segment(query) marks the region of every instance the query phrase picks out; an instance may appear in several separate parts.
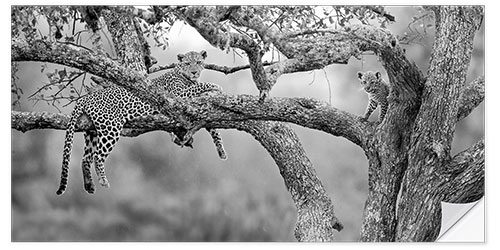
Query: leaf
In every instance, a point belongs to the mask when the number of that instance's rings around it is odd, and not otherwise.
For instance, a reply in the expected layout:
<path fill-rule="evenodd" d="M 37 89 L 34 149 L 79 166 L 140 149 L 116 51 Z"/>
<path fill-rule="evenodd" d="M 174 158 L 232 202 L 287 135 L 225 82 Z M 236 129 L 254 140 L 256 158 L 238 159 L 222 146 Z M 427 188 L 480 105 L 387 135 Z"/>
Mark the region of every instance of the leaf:
<path fill-rule="evenodd" d="M 65 78 L 67 75 L 66 69 L 63 70 L 58 72 L 58 74 L 60 78 L 61 79 Z"/>

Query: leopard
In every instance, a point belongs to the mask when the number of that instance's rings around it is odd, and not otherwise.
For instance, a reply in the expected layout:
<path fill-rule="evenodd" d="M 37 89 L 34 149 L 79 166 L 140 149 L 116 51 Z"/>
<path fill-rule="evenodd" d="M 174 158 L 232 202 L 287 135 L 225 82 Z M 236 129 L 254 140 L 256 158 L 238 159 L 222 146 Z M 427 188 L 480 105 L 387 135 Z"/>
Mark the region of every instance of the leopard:
<path fill-rule="evenodd" d="M 160 113 L 157 109 L 126 88 L 117 85 L 113 85 L 102 89 L 91 92 L 77 100 L 69 120 L 65 137 L 60 184 L 56 194 L 62 196 L 68 185 L 68 179 L 70 158 L 76 125 L 80 119 L 87 119 L 94 125 L 95 130 L 84 130 L 84 137 L 85 145 L 81 165 L 84 182 L 84 190 L 91 195 L 95 192 L 95 186 L 92 179 L 91 170 L 91 165 L 94 165 L 99 184 L 106 188 L 111 187 L 105 173 L 104 162 L 119 139 L 123 127 L 126 122 L 143 116 L 156 115 Z M 190 98 L 209 92 L 222 92 L 222 87 L 217 84 L 208 82 L 199 82 L 198 79 L 204 67 L 204 61 L 207 56 L 207 52 L 203 50 L 199 52 L 193 51 L 177 55 L 178 62 L 173 69 L 168 71 L 160 76 L 150 80 L 150 87 L 175 98 Z M 207 128 L 213 140 L 220 158 L 224 160 L 228 158 L 223 145 L 221 137 L 217 130 Z M 192 137 L 186 142 L 187 147 L 192 141 Z M 179 138 L 173 138 L 174 142 L 179 143 Z"/>
<path fill-rule="evenodd" d="M 390 92 L 390 88 L 388 84 L 384 81 L 379 71 L 374 72 L 370 71 L 365 72 L 357 72 L 357 76 L 365 92 L 368 94 L 369 100 L 365 113 L 362 120 L 367 121 L 374 110 L 380 105 L 380 111 L 378 123 L 381 123 L 384 119 L 386 115 L 389 106 L 388 97 Z"/>

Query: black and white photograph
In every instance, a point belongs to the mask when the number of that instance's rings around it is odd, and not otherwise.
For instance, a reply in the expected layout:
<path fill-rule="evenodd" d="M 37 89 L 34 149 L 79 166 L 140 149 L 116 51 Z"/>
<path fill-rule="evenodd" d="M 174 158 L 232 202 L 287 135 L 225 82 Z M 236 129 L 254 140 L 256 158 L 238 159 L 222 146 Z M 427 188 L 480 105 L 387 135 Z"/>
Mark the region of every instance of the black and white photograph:
<path fill-rule="evenodd" d="M 10 111 L 10 243 L 33 242 L 329 242 L 485 242 L 485 5 L 381 5 L 212 5 L 208 2 L 197 5 L 10 5 L 10 80 L 11 84 Z"/>

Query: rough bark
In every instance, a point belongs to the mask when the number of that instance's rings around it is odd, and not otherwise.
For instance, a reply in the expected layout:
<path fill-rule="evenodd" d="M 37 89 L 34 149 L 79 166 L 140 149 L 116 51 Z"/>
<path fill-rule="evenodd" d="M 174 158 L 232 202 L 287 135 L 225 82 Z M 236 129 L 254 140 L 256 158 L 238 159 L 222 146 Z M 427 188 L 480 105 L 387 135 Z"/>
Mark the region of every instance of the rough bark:
<path fill-rule="evenodd" d="M 485 160 L 484 137 L 474 145 L 453 157 L 440 173 L 440 192 L 442 197 L 442 201 L 450 203 L 467 203 L 476 201 L 484 196 L 484 182 Z"/>
<path fill-rule="evenodd" d="M 397 232 L 396 238 L 401 241 L 432 241 L 436 239 L 439 233 L 441 213 L 441 204 L 442 198 L 439 194 L 437 186 L 440 180 L 437 174 L 447 163 L 450 159 L 450 149 L 457 117 L 461 94 L 465 86 L 465 79 L 472 52 L 472 44 L 475 32 L 478 28 L 481 16 L 481 7 L 469 7 L 448 6 L 444 7 L 437 7 L 435 11 L 436 21 L 436 34 L 428 77 L 422 93 L 422 104 L 417 116 L 410 143 L 408 168 L 405 174 L 399 206 Z"/>
<path fill-rule="evenodd" d="M 423 75 L 416 65 L 407 59 L 402 48 L 396 43 L 392 42 L 394 38 L 382 30 L 372 34 L 366 31 L 358 32 L 368 38 L 381 37 L 377 40 L 384 41 L 383 46 L 374 46 L 373 50 L 379 57 L 389 77 L 389 83 L 391 87 L 388 112 L 384 120 L 369 137 L 368 148 L 365 152 L 369 161 L 368 178 L 369 191 L 365 206 L 361 235 L 361 241 L 395 241 L 394 231 L 397 223 L 396 204 L 401 181 L 407 166 L 407 155 L 411 130 L 420 104 L 419 99 L 424 79 Z"/>
<path fill-rule="evenodd" d="M 485 93 L 484 78 L 483 76 L 480 76 L 465 87 L 461 94 L 459 102 L 458 109 L 457 121 L 458 121 L 468 116 L 479 104 L 483 102 Z"/>

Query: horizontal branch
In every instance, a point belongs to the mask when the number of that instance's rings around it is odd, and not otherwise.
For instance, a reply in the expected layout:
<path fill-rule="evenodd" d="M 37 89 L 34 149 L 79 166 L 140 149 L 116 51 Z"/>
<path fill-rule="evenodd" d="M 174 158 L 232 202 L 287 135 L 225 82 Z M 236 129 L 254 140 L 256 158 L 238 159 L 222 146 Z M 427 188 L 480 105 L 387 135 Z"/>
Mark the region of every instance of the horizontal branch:
<path fill-rule="evenodd" d="M 484 138 L 483 138 L 468 149 L 463 151 L 452 158 L 450 162 L 444 169 L 441 175 L 442 184 L 439 190 L 442 193 L 444 202 L 455 203 L 467 203 L 476 201 L 484 196 L 485 153 L 484 144 Z"/>
<path fill-rule="evenodd" d="M 258 97 L 247 95 L 240 95 L 234 96 L 223 94 L 209 97 L 205 96 L 195 98 L 188 102 L 184 103 L 179 102 L 180 106 L 175 105 L 171 106 L 176 110 L 187 110 L 185 105 L 189 105 L 189 116 L 208 123 L 243 120 L 269 120 L 294 123 L 301 126 L 326 132 L 335 136 L 340 136 L 345 138 L 362 147 L 367 139 L 366 136 L 370 127 L 368 123 L 363 122 L 358 116 L 335 108 L 325 102 L 307 98 L 278 98 L 280 97 L 269 98 L 264 102 L 259 101 Z"/>
<path fill-rule="evenodd" d="M 70 119 L 70 115 L 66 114 L 42 112 L 25 112 L 11 111 L 11 128 L 23 132 L 25 132 L 36 129 L 46 129 L 65 130 L 67 129 L 67 125 Z M 177 132 L 179 128 L 179 124 L 170 118 L 162 115 L 156 116 L 149 116 L 136 119 L 130 121 L 125 124 L 124 128 L 121 132 L 121 136 L 128 137 L 134 137 L 152 131 L 158 130 L 170 132 Z M 81 132 L 95 129 L 91 121 L 85 117 L 82 117 L 76 125 L 75 132 Z"/>
<path fill-rule="evenodd" d="M 339 110 L 324 102 L 306 98 L 269 98 L 263 104 L 256 96 L 242 95 L 234 96 L 222 94 L 214 96 L 203 96 L 187 100 L 174 99 L 164 108 L 171 116 L 167 116 L 138 118 L 125 124 L 125 128 L 141 129 L 146 131 L 161 130 L 174 132 L 188 123 L 195 128 L 210 126 L 216 128 L 222 127 L 233 122 L 251 120 L 269 120 L 294 123 L 301 126 L 326 132 L 335 136 L 341 136 L 362 147 L 367 139 L 367 132 L 370 128 L 369 124 L 363 121 L 357 116 L 347 112 Z M 66 116 L 58 114 L 38 113 L 21 113 L 13 111 L 12 116 L 12 128 L 22 131 L 44 128 L 65 129 Z M 77 132 L 90 128 L 84 123 L 77 126 Z M 176 117 L 184 122 L 181 124 L 170 117 Z"/>

